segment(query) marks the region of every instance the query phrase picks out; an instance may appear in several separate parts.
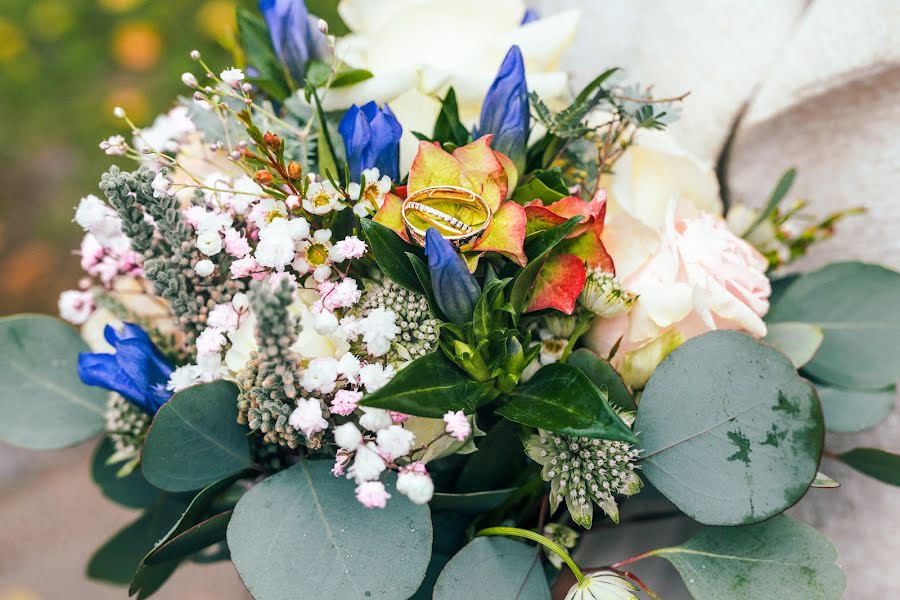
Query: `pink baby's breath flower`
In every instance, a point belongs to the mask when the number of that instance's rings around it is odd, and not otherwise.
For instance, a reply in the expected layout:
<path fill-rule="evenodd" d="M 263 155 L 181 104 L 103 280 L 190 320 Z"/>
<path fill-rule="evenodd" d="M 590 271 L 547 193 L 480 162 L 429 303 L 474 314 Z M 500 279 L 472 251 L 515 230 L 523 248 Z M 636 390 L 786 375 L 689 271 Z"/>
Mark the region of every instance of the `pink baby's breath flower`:
<path fill-rule="evenodd" d="M 230 271 L 234 279 L 252 276 L 261 273 L 262 269 L 253 256 L 247 256 L 231 263 Z"/>
<path fill-rule="evenodd" d="M 209 355 L 218 354 L 226 343 L 226 339 L 222 330 L 214 327 L 209 327 L 199 334 L 196 341 L 196 346 L 198 355 Z"/>
<path fill-rule="evenodd" d="M 239 323 L 239 315 L 231 303 L 217 304 L 210 312 L 207 318 L 207 326 L 230 332 L 237 330 Z"/>
<path fill-rule="evenodd" d="M 334 398 L 331 403 L 330 413 L 338 415 L 345 416 L 352 414 L 357 407 L 359 401 L 362 397 L 362 392 L 342 389 L 337 391 Z"/>
<path fill-rule="evenodd" d="M 338 263 L 348 259 L 354 259 L 359 258 L 365 254 L 367 247 L 365 243 L 355 236 L 349 236 L 335 243 L 330 252 L 333 262 Z"/>
<path fill-rule="evenodd" d="M 233 228 L 225 229 L 224 240 L 224 245 L 225 249 L 228 254 L 237 258 L 244 258 L 250 251 L 250 247 L 247 240 L 240 232 Z"/>
<path fill-rule="evenodd" d="M 67 321 L 73 324 L 78 325 L 84 324 L 93 312 L 95 307 L 93 295 L 89 291 L 70 290 L 62 292 L 59 298 L 58 307 L 60 316 Z"/>
<path fill-rule="evenodd" d="M 393 423 L 398 424 L 402 424 L 410 418 L 410 415 L 401 412 L 393 411 L 389 411 Z"/>
<path fill-rule="evenodd" d="M 325 281 L 319 284 L 318 289 L 321 299 L 317 303 L 317 308 L 333 310 L 340 308 L 349 308 L 359 301 L 362 292 L 359 289 L 356 281 L 351 278 L 347 278 L 337 283 L 330 281 Z"/>
<path fill-rule="evenodd" d="M 368 508 L 385 508 L 387 500 L 392 496 L 386 491 L 384 484 L 379 481 L 368 481 L 360 484 L 356 489 L 356 497 L 358 501 Z"/>
<path fill-rule="evenodd" d="M 463 411 L 449 411 L 442 417 L 446 425 L 445 431 L 452 437 L 460 441 L 465 441 L 471 433 L 471 427 L 468 420 Z"/>

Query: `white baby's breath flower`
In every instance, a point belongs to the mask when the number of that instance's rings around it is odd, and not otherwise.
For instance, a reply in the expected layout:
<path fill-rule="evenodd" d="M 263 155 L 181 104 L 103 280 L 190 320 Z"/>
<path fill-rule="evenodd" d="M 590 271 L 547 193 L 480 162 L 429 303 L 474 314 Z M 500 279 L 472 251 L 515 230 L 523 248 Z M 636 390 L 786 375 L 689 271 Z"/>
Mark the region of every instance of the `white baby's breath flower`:
<path fill-rule="evenodd" d="M 297 430 L 302 432 L 308 438 L 328 427 L 328 422 L 324 419 L 320 400 L 316 398 L 300 399 L 295 409 L 289 417 L 289 424 Z"/>
<path fill-rule="evenodd" d="M 389 412 L 383 409 L 368 407 L 359 407 L 364 414 L 359 419 L 359 424 L 366 429 L 372 431 L 378 431 L 390 427 L 393 423 Z"/>
<path fill-rule="evenodd" d="M 188 364 L 176 368 L 171 374 L 166 386 L 166 389 L 175 393 L 187 388 L 199 382 L 202 374 L 201 369 L 196 364 Z"/>
<path fill-rule="evenodd" d="M 245 78 L 244 72 L 240 69 L 232 67 L 232 68 L 224 70 L 219 74 L 223 82 L 233 87 L 238 87 Z"/>
<path fill-rule="evenodd" d="M 379 449 L 391 460 L 394 460 L 409 453 L 415 440 L 415 435 L 411 432 L 398 425 L 391 425 L 382 429 L 377 432 L 377 441 Z"/>
<path fill-rule="evenodd" d="M 222 250 L 223 244 L 221 237 L 216 231 L 202 231 L 198 236 L 196 246 L 202 253 L 208 256 L 212 256 L 217 254 Z"/>
<path fill-rule="evenodd" d="M 376 479 L 385 470 L 386 466 L 383 458 L 378 454 L 376 445 L 372 442 L 358 446 L 353 463 L 347 471 L 347 478 L 353 478 L 359 483 Z"/>
<path fill-rule="evenodd" d="M 362 434 L 354 424 L 349 422 L 334 428 L 334 435 L 335 443 L 341 448 L 348 450 L 355 450 L 362 442 Z"/>
<path fill-rule="evenodd" d="M 194 267 L 194 270 L 196 274 L 202 277 L 206 277 L 210 275 L 215 271 L 215 267 L 214 263 L 208 259 L 204 259 L 197 262 Z"/>
<path fill-rule="evenodd" d="M 388 383 L 395 373 L 393 365 L 385 366 L 379 363 L 370 363 L 361 368 L 359 374 L 360 382 L 367 392 L 372 393 L 376 391 Z"/>

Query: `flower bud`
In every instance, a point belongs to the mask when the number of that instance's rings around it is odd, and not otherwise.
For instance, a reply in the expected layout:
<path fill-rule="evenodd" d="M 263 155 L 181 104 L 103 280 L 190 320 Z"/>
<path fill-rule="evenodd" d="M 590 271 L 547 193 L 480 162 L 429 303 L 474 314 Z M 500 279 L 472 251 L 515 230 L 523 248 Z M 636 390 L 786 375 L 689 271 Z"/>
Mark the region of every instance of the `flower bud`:
<path fill-rule="evenodd" d="M 290 161 L 287 166 L 287 173 L 291 179 L 300 179 L 302 176 L 302 169 L 301 165 L 294 161 Z"/>
<path fill-rule="evenodd" d="M 266 132 L 263 137 L 264 142 L 272 149 L 277 150 L 281 145 L 282 141 L 279 136 L 275 134 L 270 132 Z"/>
<path fill-rule="evenodd" d="M 197 50 L 191 50 L 190 55 L 191 59 L 196 61 L 200 59 L 201 57 L 201 53 Z"/>
<path fill-rule="evenodd" d="M 256 182 L 265 185 L 271 184 L 274 178 L 269 172 L 263 169 L 260 169 L 255 173 L 254 178 Z"/>
<path fill-rule="evenodd" d="M 605 318 L 612 318 L 623 314 L 629 310 L 636 299 L 634 295 L 625 290 L 612 274 L 596 270 L 589 273 L 579 298 L 579 302 L 588 310 L 598 317 Z"/>
<path fill-rule="evenodd" d="M 189 72 L 182 73 L 181 80 L 185 86 L 192 88 L 196 88 L 198 86 L 198 82 L 194 74 Z"/>
<path fill-rule="evenodd" d="M 323 19 L 319 19 L 317 22 L 317 28 L 321 33 L 326 34 L 327 34 L 328 30 L 328 23 Z"/>
<path fill-rule="evenodd" d="M 625 578 L 612 571 L 599 571 L 588 575 L 583 583 L 576 583 L 565 596 L 565 600 L 639 600 L 632 592 L 637 591 L 637 587 Z"/>
<path fill-rule="evenodd" d="M 113 111 L 113 114 L 115 118 L 120 119 L 124 119 L 126 115 L 126 114 L 123 108 L 119 106 L 116 106 Z"/>
<path fill-rule="evenodd" d="M 462 325 L 471 320 L 475 306 L 481 293 L 480 286 L 470 273 L 465 262 L 453 245 L 434 228 L 429 228 L 426 232 L 425 250 L 432 281 L 432 287 L 439 307 L 449 321 L 457 325 Z"/>

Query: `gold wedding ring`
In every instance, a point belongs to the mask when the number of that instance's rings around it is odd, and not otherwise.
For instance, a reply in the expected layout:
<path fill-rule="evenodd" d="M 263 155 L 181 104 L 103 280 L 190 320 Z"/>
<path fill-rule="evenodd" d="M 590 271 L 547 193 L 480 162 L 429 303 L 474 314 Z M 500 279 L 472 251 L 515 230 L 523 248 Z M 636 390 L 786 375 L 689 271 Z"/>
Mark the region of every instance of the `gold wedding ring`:
<path fill-rule="evenodd" d="M 424 245 L 425 233 L 429 228 L 436 228 L 442 236 L 458 247 L 475 241 L 486 231 L 492 221 L 492 212 L 486 201 L 479 195 L 464 188 L 453 186 L 435 186 L 421 189 L 408 196 L 402 205 L 401 216 L 411 239 L 420 245 Z"/>

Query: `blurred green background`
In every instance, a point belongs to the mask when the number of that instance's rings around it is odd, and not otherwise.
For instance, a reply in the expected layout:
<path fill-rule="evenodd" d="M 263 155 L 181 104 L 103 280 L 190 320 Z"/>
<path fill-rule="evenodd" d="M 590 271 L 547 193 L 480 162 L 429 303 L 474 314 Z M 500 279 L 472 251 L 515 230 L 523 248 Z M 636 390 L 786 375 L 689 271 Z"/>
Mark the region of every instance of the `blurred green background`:
<path fill-rule="evenodd" d="M 149 125 L 157 114 L 170 108 L 176 96 L 186 92 L 179 74 L 196 66 L 187 54 L 197 47 L 213 67 L 231 65 L 229 48 L 234 35 L 236 5 L 251 7 L 256 3 L 251 0 L 0 0 L 0 130 L 4 144 L 0 145 L 0 276 L 0 315 L 23 311 L 55 313 L 58 292 L 75 286 L 81 274 L 74 252 L 82 234 L 71 218 L 80 197 L 97 192 L 97 181 L 113 160 L 98 149 L 98 143 L 109 135 L 128 132 L 112 116 L 113 106 L 123 106 L 139 127 Z"/>

